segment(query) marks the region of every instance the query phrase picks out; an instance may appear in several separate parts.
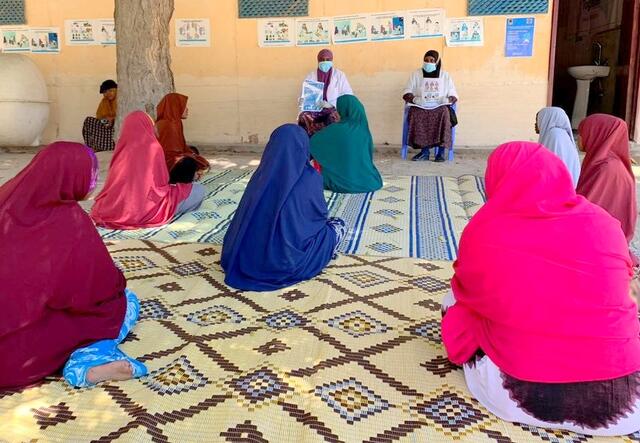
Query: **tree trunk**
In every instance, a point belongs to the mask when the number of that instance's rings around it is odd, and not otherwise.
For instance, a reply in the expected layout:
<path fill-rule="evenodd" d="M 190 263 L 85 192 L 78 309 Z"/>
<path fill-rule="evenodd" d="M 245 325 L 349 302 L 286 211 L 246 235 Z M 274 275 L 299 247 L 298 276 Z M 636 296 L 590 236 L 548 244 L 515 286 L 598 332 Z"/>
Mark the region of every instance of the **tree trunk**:
<path fill-rule="evenodd" d="M 174 9 L 174 0 L 115 0 L 115 20 L 117 40 L 117 61 L 118 107 L 115 134 L 119 135 L 122 120 L 132 111 L 143 110 L 155 118 L 157 103 L 168 93 L 174 91 L 174 81 L 171 69 L 171 62 L 169 36 L 169 25 Z"/>

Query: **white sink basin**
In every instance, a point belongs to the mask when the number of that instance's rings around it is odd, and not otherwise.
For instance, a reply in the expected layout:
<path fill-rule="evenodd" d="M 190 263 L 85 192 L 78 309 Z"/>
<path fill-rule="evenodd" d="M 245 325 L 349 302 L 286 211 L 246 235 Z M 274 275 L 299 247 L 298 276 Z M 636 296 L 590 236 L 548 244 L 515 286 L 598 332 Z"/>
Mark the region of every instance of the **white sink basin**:
<path fill-rule="evenodd" d="M 578 80 L 584 80 L 589 81 L 601 77 L 607 77 L 610 72 L 610 66 L 594 66 L 589 65 L 587 66 L 575 66 L 568 69 L 569 74 L 574 78 Z"/>
<path fill-rule="evenodd" d="M 577 89 L 572 117 L 571 121 L 573 129 L 578 129 L 580 122 L 587 116 L 588 107 L 590 84 L 596 78 L 608 77 L 611 68 L 607 66 L 597 66 L 575 66 L 568 69 L 569 74 L 576 79 Z"/>

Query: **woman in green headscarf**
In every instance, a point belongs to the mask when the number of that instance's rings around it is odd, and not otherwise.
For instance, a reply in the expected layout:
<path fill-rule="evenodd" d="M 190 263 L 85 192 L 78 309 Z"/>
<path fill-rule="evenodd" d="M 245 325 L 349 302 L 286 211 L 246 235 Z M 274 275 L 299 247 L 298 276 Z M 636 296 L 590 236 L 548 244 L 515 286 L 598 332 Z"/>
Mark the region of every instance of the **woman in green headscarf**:
<path fill-rule="evenodd" d="M 382 179 L 373 162 L 373 153 L 374 149 L 372 137 L 369 128 L 365 110 L 361 102 L 354 95 L 342 95 L 337 102 L 337 110 L 340 116 L 340 121 L 329 126 L 316 133 L 311 139 L 311 153 L 314 159 L 321 165 L 325 189 L 341 193 L 363 193 L 376 191 L 382 187 Z"/>

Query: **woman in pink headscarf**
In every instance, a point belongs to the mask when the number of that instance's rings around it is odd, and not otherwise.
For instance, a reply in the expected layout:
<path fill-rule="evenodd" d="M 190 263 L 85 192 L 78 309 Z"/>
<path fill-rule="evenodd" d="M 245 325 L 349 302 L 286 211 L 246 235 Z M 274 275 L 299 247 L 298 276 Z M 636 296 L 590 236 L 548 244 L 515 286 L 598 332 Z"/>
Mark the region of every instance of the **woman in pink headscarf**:
<path fill-rule="evenodd" d="M 337 101 L 340 96 L 354 94 L 345 74 L 333 66 L 333 53 L 327 49 L 323 49 L 318 53 L 317 60 L 318 64 L 316 69 L 309 73 L 305 79 L 305 81 L 319 82 L 323 83 L 322 99 L 317 105 L 318 110 L 308 111 L 303 109 L 299 117 L 299 123 L 307 132 L 311 136 L 325 127 L 339 120 L 339 116 L 336 110 Z M 300 103 L 304 103 L 303 98 Z"/>
<path fill-rule="evenodd" d="M 631 166 L 627 124 L 622 120 L 613 116 L 602 114 L 594 114 L 582 121 L 579 127 L 580 147 L 586 153 L 577 187 L 577 192 L 604 209 L 620 222 L 624 234 L 628 242 L 632 241 L 634 235 L 637 217 L 636 198 L 636 182 Z"/>
<path fill-rule="evenodd" d="M 512 142 L 498 148 L 489 158 L 486 174 L 487 203 L 473 218 L 463 233 L 450 295 L 443 305 L 446 309 L 442 323 L 442 338 L 450 360 L 463 366 L 467 384 L 474 397 L 491 412 L 503 420 L 541 427 L 567 430 L 592 435 L 608 436 L 629 434 L 640 430 L 640 330 L 637 307 L 629 292 L 632 268 L 626 241 L 617 221 L 603 210 L 575 193 L 570 175 L 562 160 L 537 143 Z"/>
<path fill-rule="evenodd" d="M 99 168 L 95 154 L 87 146 L 68 142 L 56 142 L 46 147 L 15 177 L 0 188 L 0 296 L 2 315 L 0 323 L 0 389 L 23 387 L 55 374 L 64 367 L 64 377 L 74 387 L 86 387 L 105 380 L 123 380 L 144 375 L 147 370 L 143 364 L 126 355 L 117 348 L 136 322 L 140 308 L 136 295 L 127 289 L 124 275 L 115 265 L 89 217 L 78 203 L 89 195 L 95 187 Z"/>
<path fill-rule="evenodd" d="M 205 188 L 199 183 L 181 184 L 170 184 L 163 150 L 155 135 L 153 122 L 150 116 L 141 111 L 135 111 L 125 118 L 117 145 L 111 163 L 107 180 L 92 209 L 91 216 L 98 226 L 115 229 L 134 229 L 160 226 L 167 223 L 178 214 L 196 209 L 201 203 L 205 195 Z"/>

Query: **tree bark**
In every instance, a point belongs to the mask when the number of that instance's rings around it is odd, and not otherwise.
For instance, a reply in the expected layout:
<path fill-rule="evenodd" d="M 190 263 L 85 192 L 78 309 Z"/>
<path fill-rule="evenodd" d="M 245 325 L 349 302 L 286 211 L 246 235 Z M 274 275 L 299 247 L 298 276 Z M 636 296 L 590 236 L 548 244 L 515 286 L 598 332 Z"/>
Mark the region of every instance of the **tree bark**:
<path fill-rule="evenodd" d="M 157 103 L 168 93 L 174 91 L 174 82 L 171 66 L 169 35 L 169 25 L 174 9 L 174 0 L 115 0 L 115 14 L 114 12 L 117 38 L 117 59 L 118 109 L 115 130 L 116 138 L 119 134 L 122 120 L 132 111 L 143 110 L 155 118 Z"/>

